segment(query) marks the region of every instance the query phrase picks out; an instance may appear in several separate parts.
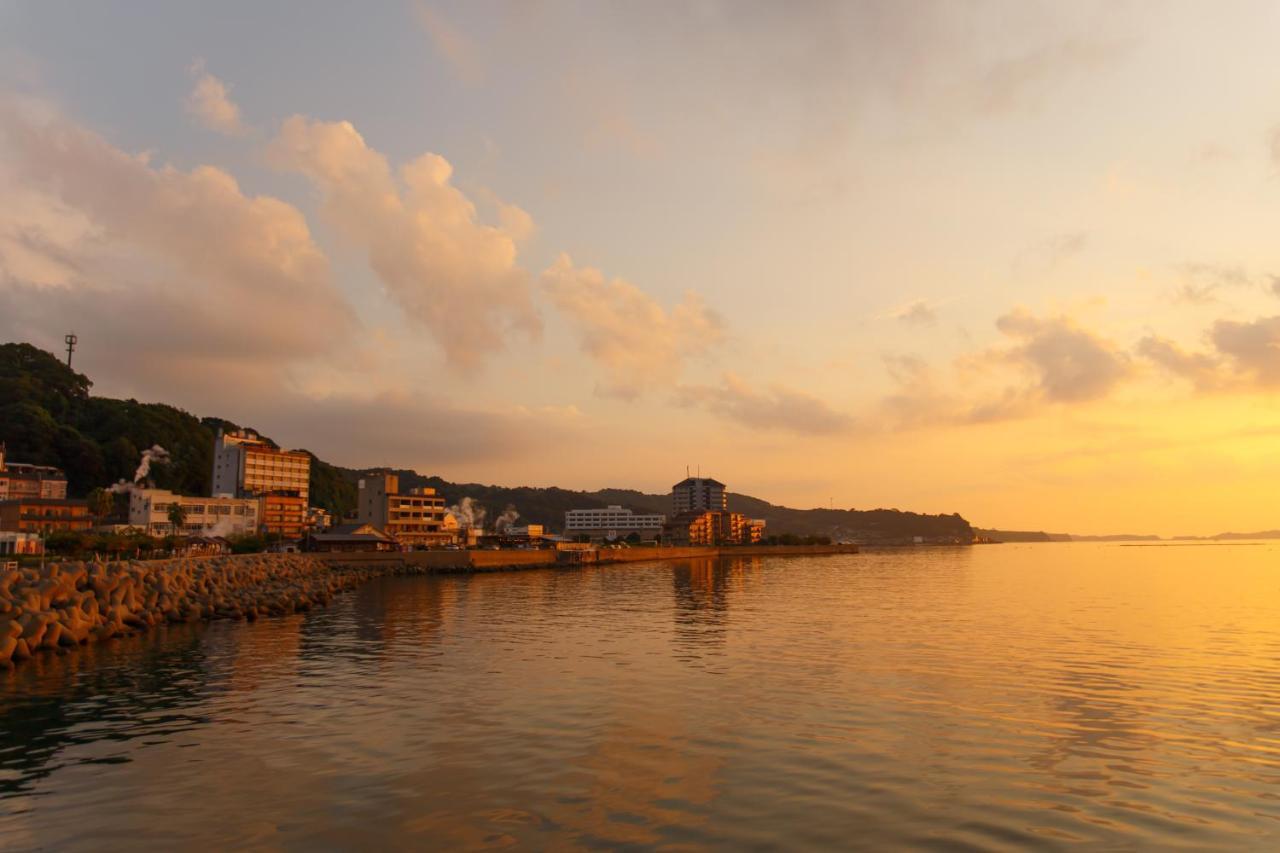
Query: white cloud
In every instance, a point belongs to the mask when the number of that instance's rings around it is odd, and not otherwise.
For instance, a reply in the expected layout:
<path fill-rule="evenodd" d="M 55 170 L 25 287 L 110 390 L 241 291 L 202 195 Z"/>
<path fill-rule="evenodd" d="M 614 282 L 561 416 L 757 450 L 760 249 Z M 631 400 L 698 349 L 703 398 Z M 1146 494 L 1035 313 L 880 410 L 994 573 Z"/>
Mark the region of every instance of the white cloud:
<path fill-rule="evenodd" d="M 603 394 L 633 399 L 649 388 L 673 384 L 679 377 L 686 358 L 704 354 L 720 343 L 723 336 L 722 322 L 696 292 L 688 291 L 681 302 L 667 310 L 645 292 L 618 277 L 609 282 L 600 270 L 575 266 L 568 254 L 562 254 L 541 276 L 541 286 L 558 309 L 577 327 L 582 349 L 605 370 L 606 380 L 597 388 Z"/>
<path fill-rule="evenodd" d="M 203 61 L 197 61 L 192 67 L 192 73 L 198 75 L 195 84 L 186 101 L 187 110 L 207 128 L 228 135 L 241 135 L 246 131 L 238 105 L 231 100 L 227 87 L 222 80 L 205 70 Z"/>
<path fill-rule="evenodd" d="M 304 174 L 321 194 L 323 214 L 344 237 L 365 249 L 372 268 L 407 315 L 427 328 L 442 348 L 450 365 L 465 371 L 475 371 L 486 358 L 503 348 L 508 332 L 515 329 L 536 337 L 541 324 L 532 304 L 528 276 L 516 263 L 516 240 L 528 236 L 533 220 L 516 207 L 501 214 L 501 228 L 480 223 L 472 200 L 451 184 L 452 167 L 444 157 L 427 152 L 393 172 L 385 156 L 370 147 L 349 122 L 318 122 L 296 115 L 285 121 L 268 154 L 276 167 Z"/>
<path fill-rule="evenodd" d="M 132 371 L 167 377 L 171 384 L 214 375 L 227 380 L 278 381 L 291 366 L 327 355 L 357 327 L 354 315 L 333 284 L 328 259 L 314 243 L 301 212 L 276 198 L 245 195 L 230 174 L 207 165 L 184 171 L 131 155 L 46 108 L 0 102 L 0 181 L 6 198 L 20 200 L 0 217 L 0 327 L 13 338 L 59 341 L 65 331 L 77 330 L 86 349 L 95 349 L 125 373 Z"/>

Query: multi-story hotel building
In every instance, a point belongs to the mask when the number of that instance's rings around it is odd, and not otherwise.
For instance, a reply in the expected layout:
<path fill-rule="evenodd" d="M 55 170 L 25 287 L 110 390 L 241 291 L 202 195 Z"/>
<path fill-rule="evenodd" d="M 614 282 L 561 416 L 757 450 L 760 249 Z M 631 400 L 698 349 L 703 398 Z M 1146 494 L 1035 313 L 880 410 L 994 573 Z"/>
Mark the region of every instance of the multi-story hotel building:
<path fill-rule="evenodd" d="M 213 473 L 211 494 L 260 499 L 259 523 L 264 531 L 290 538 L 300 538 L 305 531 L 309 494 L 310 470 L 310 456 L 303 451 L 279 449 L 250 431 L 225 433 L 220 430 L 215 440 Z"/>
<path fill-rule="evenodd" d="M 54 531 L 71 530 L 76 531 L 87 530 L 94 524 L 86 501 L 35 497 L 21 497 L 0 501 L 0 531 L 47 534 Z"/>
<path fill-rule="evenodd" d="M 301 497 L 305 503 L 309 499 L 310 457 L 305 451 L 285 450 L 275 447 L 249 431 L 226 433 L 220 431 L 215 439 L 212 487 L 211 492 L 215 495 L 229 494 L 239 497 L 261 496 L 272 493 L 292 494 Z"/>
<path fill-rule="evenodd" d="M 661 533 L 666 516 L 659 514 L 638 514 L 617 504 L 603 508 L 575 509 L 566 511 L 564 532 L 566 536 L 581 536 L 602 537 L 608 539 L 623 537 L 635 531 L 643 536 L 655 536 Z"/>
<path fill-rule="evenodd" d="M 359 480 L 357 511 L 359 522 L 381 530 L 393 538 L 402 546 L 415 547 L 448 544 L 456 539 L 456 531 L 445 530 L 445 511 L 444 500 L 433 488 L 416 488 L 400 494 L 398 477 L 392 474 L 382 473 L 369 475 Z"/>
<path fill-rule="evenodd" d="M 256 533 L 259 527 L 260 500 L 253 498 L 238 498 L 226 496 L 208 497 L 191 497 L 177 495 L 170 491 L 157 489 L 132 489 L 129 498 L 129 524 L 153 535 L 168 535 L 172 534 L 214 536 L 242 535 Z M 169 519 L 170 507 L 176 503 L 181 505 L 185 513 L 185 520 L 182 530 L 175 531 Z"/>
<path fill-rule="evenodd" d="M 711 478 L 689 477 L 672 487 L 673 515 L 694 511 L 722 511 L 727 510 L 726 485 Z"/>

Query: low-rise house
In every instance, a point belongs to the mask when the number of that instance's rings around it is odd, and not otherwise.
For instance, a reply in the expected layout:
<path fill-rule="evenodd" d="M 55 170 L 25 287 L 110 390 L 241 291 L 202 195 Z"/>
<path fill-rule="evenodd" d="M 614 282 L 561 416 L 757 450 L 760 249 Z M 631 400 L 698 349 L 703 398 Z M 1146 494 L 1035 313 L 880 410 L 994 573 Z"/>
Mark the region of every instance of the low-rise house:
<path fill-rule="evenodd" d="M 356 523 L 336 526 L 325 532 L 311 534 L 306 541 L 310 550 L 324 552 L 395 551 L 399 550 L 398 543 L 383 531 L 369 524 Z"/>

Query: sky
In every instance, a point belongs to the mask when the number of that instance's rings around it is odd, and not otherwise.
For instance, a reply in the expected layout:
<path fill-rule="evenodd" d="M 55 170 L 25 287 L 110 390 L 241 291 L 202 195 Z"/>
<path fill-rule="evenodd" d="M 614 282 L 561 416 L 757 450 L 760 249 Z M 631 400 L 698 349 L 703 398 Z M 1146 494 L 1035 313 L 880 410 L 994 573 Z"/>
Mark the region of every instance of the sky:
<path fill-rule="evenodd" d="M 239 422 L 344 466 L 396 465 L 462 482 L 665 491 L 691 467 L 739 491 L 788 505 L 959 512 L 976 525 L 1085 533 L 1201 534 L 1280 528 L 1280 171 L 1280 5 L 1269 2 L 940 2 L 438 3 L 66 2 L 0 2 L 0 334 L 59 352 L 67 331 L 80 336 L 74 362 L 101 394 L 165 402 Z"/>

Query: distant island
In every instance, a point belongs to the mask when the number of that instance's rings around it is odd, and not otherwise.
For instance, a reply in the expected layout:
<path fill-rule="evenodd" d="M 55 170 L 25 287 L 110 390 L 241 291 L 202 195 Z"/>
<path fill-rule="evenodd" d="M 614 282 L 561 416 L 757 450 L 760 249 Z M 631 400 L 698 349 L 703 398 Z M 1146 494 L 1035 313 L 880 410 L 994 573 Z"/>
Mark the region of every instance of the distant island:
<path fill-rule="evenodd" d="M 7 441 L 12 456 L 31 463 L 54 466 L 66 472 L 69 495 L 83 498 L 95 487 L 133 477 L 142 450 L 159 444 L 168 451 L 168 462 L 150 472 L 157 487 L 188 495 L 209 495 L 212 479 L 214 435 L 221 429 L 232 431 L 251 427 L 218 417 L 198 417 L 171 405 L 92 396 L 92 381 L 47 352 L 27 343 L 0 344 L 0 441 Z M 341 467 L 311 454 L 310 501 L 341 519 L 355 511 L 358 479 L 376 470 L 398 474 L 402 488 L 433 487 L 452 505 L 468 497 L 496 515 L 511 507 L 522 524 L 539 524 L 554 532 L 563 528 L 565 510 L 623 506 L 642 513 L 670 513 L 671 496 L 624 489 L 577 491 L 553 487 L 514 487 L 453 482 L 407 469 Z M 770 536 L 827 537 L 835 541 L 875 544 L 972 543 L 976 532 L 960 514 L 930 515 L 892 509 L 798 509 L 776 505 L 757 497 L 729 493 L 729 508 L 754 519 L 765 519 Z"/>
<path fill-rule="evenodd" d="M 1022 543 L 1031 542 L 1177 542 L 1200 541 L 1204 542 L 1261 540 L 1280 539 L 1280 530 L 1271 530 L 1248 533 L 1226 532 L 1210 536 L 1182 536 L 1164 537 L 1148 534 L 1087 535 L 1052 533 L 1041 531 L 1017 531 L 975 528 L 977 535 L 995 542 Z"/>

